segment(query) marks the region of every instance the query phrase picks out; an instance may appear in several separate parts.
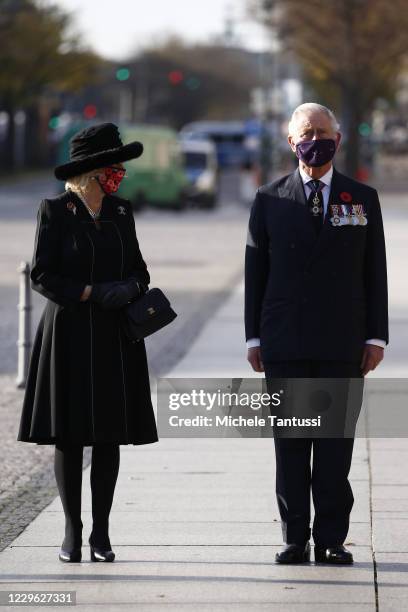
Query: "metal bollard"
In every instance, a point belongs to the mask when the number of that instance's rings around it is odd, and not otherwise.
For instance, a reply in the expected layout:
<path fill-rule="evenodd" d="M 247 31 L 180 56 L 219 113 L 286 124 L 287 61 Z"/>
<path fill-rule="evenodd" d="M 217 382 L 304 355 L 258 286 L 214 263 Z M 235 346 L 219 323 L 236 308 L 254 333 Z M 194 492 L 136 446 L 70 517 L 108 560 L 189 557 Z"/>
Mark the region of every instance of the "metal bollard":
<path fill-rule="evenodd" d="M 30 357 L 31 341 L 31 312 L 32 308 L 31 304 L 30 271 L 30 265 L 26 262 L 21 262 L 18 271 L 20 272 L 19 293 L 19 302 L 18 306 L 19 314 L 19 331 L 17 344 L 18 348 L 18 372 L 16 382 L 17 388 L 25 388 Z"/>

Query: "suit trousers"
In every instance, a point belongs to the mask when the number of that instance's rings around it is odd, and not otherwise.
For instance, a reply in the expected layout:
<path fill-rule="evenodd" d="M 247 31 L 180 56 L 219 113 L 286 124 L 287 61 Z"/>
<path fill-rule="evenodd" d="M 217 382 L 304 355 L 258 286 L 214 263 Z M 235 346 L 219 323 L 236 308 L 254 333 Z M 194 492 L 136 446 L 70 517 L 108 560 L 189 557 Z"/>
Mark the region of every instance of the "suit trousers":
<path fill-rule="evenodd" d="M 344 544 L 349 528 L 349 517 L 354 501 L 352 490 L 348 478 L 352 457 L 354 438 L 296 438 L 274 437 L 276 461 L 276 494 L 281 520 L 283 538 L 286 543 L 303 544 L 310 539 L 311 532 L 315 545 L 324 547 Z M 283 378 L 358 378 L 362 376 L 359 362 L 294 360 L 292 361 L 276 361 L 264 363 L 266 379 Z M 315 511 L 312 532 L 310 528 L 310 495 L 311 491 Z M 311 466 L 312 448 L 313 457 Z"/>

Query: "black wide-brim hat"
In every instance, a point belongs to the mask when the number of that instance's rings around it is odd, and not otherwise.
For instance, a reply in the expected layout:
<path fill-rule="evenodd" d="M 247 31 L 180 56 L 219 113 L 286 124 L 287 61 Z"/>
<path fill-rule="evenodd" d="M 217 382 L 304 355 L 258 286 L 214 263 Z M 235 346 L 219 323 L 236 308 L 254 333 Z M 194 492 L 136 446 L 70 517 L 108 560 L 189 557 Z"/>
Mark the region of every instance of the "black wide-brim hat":
<path fill-rule="evenodd" d="M 143 146 L 141 142 L 136 141 L 123 145 L 119 133 L 118 127 L 112 123 L 102 123 L 84 129 L 76 133 L 70 140 L 70 161 L 64 164 L 57 166 L 54 170 L 55 177 L 60 180 L 66 180 L 70 178 L 90 171 L 99 168 L 137 158 L 143 154 Z"/>

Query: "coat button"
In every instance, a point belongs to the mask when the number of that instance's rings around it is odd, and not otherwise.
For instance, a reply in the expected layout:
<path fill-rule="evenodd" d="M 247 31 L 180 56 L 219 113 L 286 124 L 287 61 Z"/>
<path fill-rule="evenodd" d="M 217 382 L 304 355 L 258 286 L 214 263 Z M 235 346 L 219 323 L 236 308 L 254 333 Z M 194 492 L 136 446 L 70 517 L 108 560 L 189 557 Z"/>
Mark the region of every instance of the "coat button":
<path fill-rule="evenodd" d="M 290 248 L 293 249 L 295 248 L 295 243 L 291 242 L 293 243 L 290 243 Z"/>
<path fill-rule="evenodd" d="M 302 302 L 305 303 L 309 302 L 308 301 L 308 298 L 304 296 L 302 298 Z"/>

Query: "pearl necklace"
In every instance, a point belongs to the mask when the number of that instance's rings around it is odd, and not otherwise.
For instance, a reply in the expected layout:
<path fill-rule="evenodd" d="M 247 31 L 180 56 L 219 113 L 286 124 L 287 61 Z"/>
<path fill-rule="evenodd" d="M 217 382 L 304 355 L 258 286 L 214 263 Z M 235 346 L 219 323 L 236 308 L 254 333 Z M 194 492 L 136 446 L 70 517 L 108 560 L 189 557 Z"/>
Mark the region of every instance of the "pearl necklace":
<path fill-rule="evenodd" d="M 76 192 L 76 193 L 85 206 L 92 218 L 95 220 L 99 218 L 101 212 L 102 204 L 101 204 L 99 208 L 96 212 L 91 209 L 87 204 L 85 200 L 79 193 L 80 192 Z"/>

